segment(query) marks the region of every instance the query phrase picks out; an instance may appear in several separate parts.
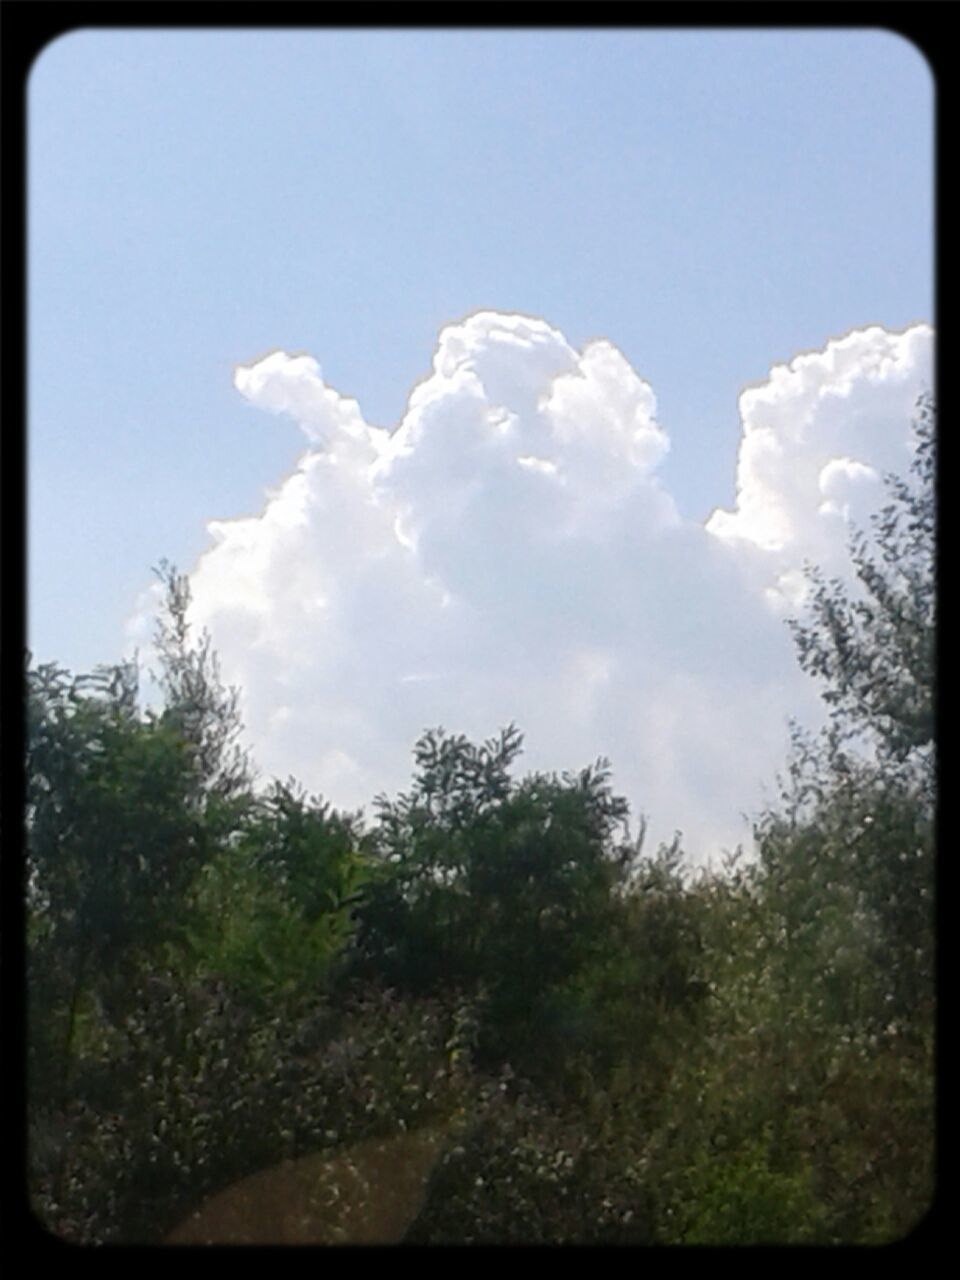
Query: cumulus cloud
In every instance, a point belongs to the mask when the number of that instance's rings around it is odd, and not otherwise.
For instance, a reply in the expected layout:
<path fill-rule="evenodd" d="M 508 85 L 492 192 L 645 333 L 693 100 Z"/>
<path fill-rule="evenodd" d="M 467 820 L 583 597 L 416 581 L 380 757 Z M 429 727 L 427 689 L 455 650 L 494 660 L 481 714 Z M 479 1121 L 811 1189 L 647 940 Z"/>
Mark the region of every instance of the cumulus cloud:
<path fill-rule="evenodd" d="M 253 405 L 294 419 L 309 443 L 293 472 L 270 491 L 258 517 L 210 523 L 211 544 L 192 574 L 194 622 L 210 630 L 227 679 L 241 687 L 250 743 L 264 772 L 297 777 L 341 807 L 356 808 L 409 784 L 413 740 L 430 725 L 485 738 L 513 719 L 526 734 L 525 769 L 564 770 L 610 756 L 616 786 L 648 820 L 652 845 L 681 828 L 690 856 L 702 858 L 750 839 L 743 813 L 755 810 L 786 755 L 788 717 L 817 718 L 817 693 L 799 671 L 783 617 L 801 596 L 805 559 L 844 573 L 848 524 L 875 507 L 883 471 L 904 471 L 910 456 L 909 424 L 917 395 L 930 381 L 933 333 L 926 325 L 896 335 L 875 327 L 856 332 L 772 370 L 765 383 L 742 392 L 736 509 L 715 512 L 705 526 L 683 519 L 656 472 L 670 444 L 651 388 L 610 341 L 595 341 L 578 351 L 553 326 L 532 317 L 482 312 L 441 330 L 430 374 L 413 388 L 400 424 L 392 432 L 364 421 L 359 405 L 326 385 L 315 359 L 278 352 L 235 372 L 236 389 Z"/>
<path fill-rule="evenodd" d="M 806 353 L 772 369 L 768 380 L 741 393 L 739 407 L 743 429 L 737 465 L 737 509 L 714 512 L 705 528 L 722 541 L 753 547 L 768 553 L 755 563 L 771 581 L 768 589 L 770 602 L 794 606 L 798 601 L 798 568 L 806 559 L 822 565 L 830 575 L 843 576 L 847 566 L 846 549 L 850 523 L 864 526 L 883 497 L 882 474 L 907 471 L 913 443 L 909 426 L 920 389 L 932 382 L 933 332 L 929 325 L 917 325 L 899 334 L 874 326 L 827 343 L 823 350 Z"/>

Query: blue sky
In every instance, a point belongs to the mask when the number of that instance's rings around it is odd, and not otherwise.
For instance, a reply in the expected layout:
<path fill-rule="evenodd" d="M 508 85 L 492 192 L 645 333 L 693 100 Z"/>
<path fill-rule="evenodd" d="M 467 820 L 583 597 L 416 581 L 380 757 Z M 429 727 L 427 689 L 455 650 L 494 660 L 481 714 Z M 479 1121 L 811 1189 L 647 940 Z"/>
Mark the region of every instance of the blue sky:
<path fill-rule="evenodd" d="M 741 390 L 803 351 L 822 350 L 829 339 L 875 324 L 895 332 L 932 318 L 933 82 L 920 52 L 885 30 L 635 31 L 76 31 L 45 49 L 29 82 L 29 642 L 37 657 L 84 669 L 130 650 L 128 621 L 161 556 L 191 570 L 210 545 L 207 521 L 257 515 L 303 454 L 303 436 L 238 395 L 232 372 L 277 349 L 314 356 L 327 385 L 358 400 L 367 424 L 396 428 L 413 385 L 429 373 L 440 329 L 480 309 L 544 318 L 578 351 L 592 338 L 608 338 L 656 395 L 656 416 L 670 440 L 657 474 L 682 519 L 703 524 L 715 506 L 734 507 Z"/>

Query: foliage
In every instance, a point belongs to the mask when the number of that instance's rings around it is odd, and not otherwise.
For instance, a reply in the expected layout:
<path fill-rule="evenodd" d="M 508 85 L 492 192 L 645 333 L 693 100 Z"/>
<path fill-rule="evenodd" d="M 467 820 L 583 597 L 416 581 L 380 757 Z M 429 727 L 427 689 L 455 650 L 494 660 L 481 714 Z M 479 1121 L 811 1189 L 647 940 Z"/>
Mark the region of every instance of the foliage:
<path fill-rule="evenodd" d="M 801 990 L 833 1024 L 880 1029 L 888 1023 L 914 1019 L 933 1007 L 935 973 L 934 895 L 935 853 L 933 820 L 909 783 L 862 765 L 820 790 L 816 803 L 802 806 L 788 796 L 785 811 L 764 815 L 756 829 L 764 892 L 772 926 L 782 945 L 781 992 L 796 1001 Z"/>
<path fill-rule="evenodd" d="M 512 1078 L 509 1073 L 485 1091 L 472 1124 L 442 1162 L 430 1190 L 427 1205 L 406 1236 L 405 1244 L 556 1244 L 651 1243 L 651 1231 L 641 1173 L 632 1163 L 622 1141 L 608 1130 L 596 1130 L 580 1109 L 558 1109 L 544 1102 L 529 1084 Z"/>
<path fill-rule="evenodd" d="M 163 560 L 154 572 L 164 589 L 163 605 L 157 617 L 154 640 L 160 666 L 157 678 L 165 700 L 160 722 L 174 730 L 190 752 L 199 787 L 206 793 L 225 800 L 244 791 L 250 783 L 250 762 L 237 742 L 241 729 L 238 690 L 224 687 L 209 635 L 205 632 L 194 642 L 188 617 L 191 600 L 189 579 Z"/>
<path fill-rule="evenodd" d="M 756 835 L 766 897 L 790 961 L 783 966 L 783 994 L 790 984 L 833 1022 L 875 1030 L 931 1018 L 934 990 L 935 621 L 935 504 L 936 416 L 932 398 L 922 396 L 914 420 L 915 453 L 909 481 L 886 476 L 890 501 L 873 519 L 873 542 L 862 532 L 855 533 L 849 550 L 861 591 L 856 596 L 810 569 L 813 592 L 806 621 L 791 622 L 802 668 L 824 681 L 824 699 L 831 710 L 831 729 L 818 741 L 797 732 L 781 809 L 761 816 Z"/>
<path fill-rule="evenodd" d="M 559 1081 L 565 1075 L 561 1063 L 569 1062 L 571 1078 L 587 1076 L 587 1097 L 642 1054 L 642 1070 L 634 1072 L 634 1084 L 655 1104 L 677 1053 L 683 1052 L 710 994 L 704 978 L 701 905 L 686 887 L 678 842 L 650 857 L 638 857 L 630 879 L 613 904 L 602 943 L 571 979 L 551 996 L 540 1032 L 555 1053 L 553 1074 Z"/>
<path fill-rule="evenodd" d="M 160 571 L 168 591 L 156 632 L 167 702 L 162 712 L 141 714 L 138 704 L 139 673 L 134 662 L 100 668 L 91 675 L 75 677 L 52 664 L 27 671 L 27 787 L 28 879 L 35 936 L 57 937 L 58 945 L 70 934 L 114 962 L 139 935 L 154 936 L 170 903 L 210 853 L 213 835 L 236 820 L 236 798 L 248 780 L 247 761 L 233 744 L 239 730 L 236 693 L 222 689 L 207 637 L 191 646 L 186 615 L 190 597 L 185 580 L 167 565 Z"/>
<path fill-rule="evenodd" d="M 617 886 L 624 884 L 635 848 L 612 838 L 626 818 L 626 803 L 612 795 L 606 761 L 561 779 L 536 773 L 515 784 L 507 772 L 521 750 L 522 738 L 513 727 L 479 747 L 438 730 L 425 733 L 414 750 L 418 771 L 411 791 L 392 802 L 380 797 L 375 845 L 380 857 L 380 873 L 360 909 L 359 972 L 376 972 L 405 991 L 426 994 L 454 988 L 486 999 L 486 1047 L 489 1061 L 521 1049 L 517 1037 L 527 1041 L 549 994 L 564 986 L 601 947 Z"/>
<path fill-rule="evenodd" d="M 824 682 L 824 699 L 831 709 L 836 738 L 841 742 L 859 734 L 873 738 L 882 758 L 896 763 L 919 762 L 932 782 L 934 727 L 936 594 L 935 571 L 936 508 L 934 486 L 936 459 L 936 412 L 931 397 L 922 396 L 913 425 L 916 448 L 909 481 L 888 474 L 885 480 L 891 501 L 872 519 L 873 539 L 857 530 L 851 542 L 851 558 L 861 590 L 853 597 L 837 579 L 827 582 L 817 568 L 807 570 L 812 590 L 808 622 L 791 622 L 802 668 Z"/>
<path fill-rule="evenodd" d="M 677 1237 L 666 1241 L 693 1245 L 791 1244 L 812 1242 L 816 1237 L 820 1210 L 812 1189 L 809 1170 L 786 1172 L 771 1168 L 768 1140 L 764 1136 L 732 1154 L 720 1155 L 711 1150 L 702 1151 L 686 1173 L 684 1195 L 686 1210 L 678 1215 L 680 1220 L 669 1234 Z"/>
<path fill-rule="evenodd" d="M 645 1154 L 659 1238 L 663 1243 L 797 1241 L 828 1243 L 878 1242 L 897 1238 L 915 1227 L 930 1206 L 933 1186 L 933 1110 L 932 1027 L 923 1019 L 874 1031 L 847 1019 L 850 1011 L 825 999 L 800 931 L 786 932 L 779 904 L 766 898 L 762 867 L 734 862 L 721 873 L 706 874 L 691 890 L 704 904 L 701 965 L 712 992 L 655 1108 Z M 854 950 L 848 982 L 868 983 L 871 973 L 863 951 Z M 779 1197 L 795 1207 L 787 1224 L 771 1215 Z"/>
<path fill-rule="evenodd" d="M 76 679 L 52 665 L 28 673 L 27 793 L 28 885 L 37 938 L 44 937 L 59 947 L 78 946 L 81 938 L 105 960 L 114 960 L 152 925 L 159 927 L 163 905 L 182 885 L 203 853 L 198 825 L 188 803 L 191 769 L 179 736 L 153 718 L 142 722 L 137 715 L 135 673 L 127 666 Z"/>
<path fill-rule="evenodd" d="M 28 975 L 30 983 L 31 1073 L 34 1086 L 45 1090 L 66 1085 L 80 1006 L 87 991 L 95 989 L 103 1000 L 120 991 L 119 974 L 146 949 L 160 945 L 174 931 L 177 901 L 209 853 L 202 818 L 191 803 L 194 776 L 181 739 L 155 716 L 142 719 L 137 715 L 135 673 L 126 666 L 75 680 L 56 667 L 44 666 L 28 673 L 27 794 Z"/>
<path fill-rule="evenodd" d="M 84 1065 L 76 1082 L 75 1099 L 65 1112 L 34 1108 L 30 1144 L 32 1194 L 36 1212 L 55 1234 L 77 1243 L 156 1242 L 207 1196 L 259 1170 L 305 1154 L 348 1147 L 364 1139 L 446 1122 L 466 1109 L 474 1087 L 465 1063 L 452 1064 L 447 1046 L 456 1038 L 457 1009 L 424 1002 L 412 1006 L 378 990 L 365 991 L 341 1011 L 318 999 L 295 1018 L 264 1015 L 221 983 L 196 982 L 184 987 L 177 974 L 170 972 L 138 982 L 136 1009 L 124 1022 L 121 1046 Z"/>
<path fill-rule="evenodd" d="M 181 963 L 197 974 L 218 975 L 270 1009 L 313 996 L 324 989 L 354 934 L 353 912 L 369 873 L 359 834 L 350 819 L 333 812 L 321 801 L 307 797 L 292 785 L 275 782 L 269 792 L 251 802 L 233 837 L 201 871 L 185 904 Z"/>

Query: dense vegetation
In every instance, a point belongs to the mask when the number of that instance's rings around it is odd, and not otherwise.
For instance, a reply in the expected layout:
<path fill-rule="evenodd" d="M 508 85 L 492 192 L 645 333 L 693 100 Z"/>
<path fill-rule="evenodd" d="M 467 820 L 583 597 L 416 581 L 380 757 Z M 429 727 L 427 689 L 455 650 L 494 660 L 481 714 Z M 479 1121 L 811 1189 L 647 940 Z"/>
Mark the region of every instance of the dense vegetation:
<path fill-rule="evenodd" d="M 287 783 L 260 787 L 237 744 L 237 698 L 222 686 L 210 644 L 189 634 L 187 581 L 165 565 L 166 605 L 158 636 L 163 709 L 140 709 L 135 665 L 76 678 L 51 665 L 28 669 L 28 1050 L 30 1191 L 37 1214 L 53 1233 L 75 1242 L 159 1241 L 207 1195 L 283 1160 L 436 1125 L 451 1135 L 407 1242 L 821 1243 L 882 1242 L 908 1234 L 929 1208 L 934 1187 L 934 410 L 927 399 L 917 407 L 915 465 L 908 481 L 888 478 L 890 503 L 850 548 L 859 586 L 854 594 L 811 571 L 811 608 L 794 626 L 801 665 L 822 682 L 831 726 L 815 740 L 798 731 L 778 805 L 756 820 L 756 855 L 691 872 L 678 842 L 649 856 L 629 831 L 605 761 L 564 777 L 512 774 L 523 743 L 514 726 L 480 746 L 437 729 L 417 742 L 412 788 L 396 799 L 379 798 L 368 827 Z"/>

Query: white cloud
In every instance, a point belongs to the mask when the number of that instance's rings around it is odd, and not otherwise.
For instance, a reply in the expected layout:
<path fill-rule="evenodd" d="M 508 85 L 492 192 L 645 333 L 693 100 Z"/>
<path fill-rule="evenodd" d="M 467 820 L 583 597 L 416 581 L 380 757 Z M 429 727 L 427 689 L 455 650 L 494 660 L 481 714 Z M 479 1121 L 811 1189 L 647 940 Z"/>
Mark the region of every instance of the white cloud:
<path fill-rule="evenodd" d="M 357 404 L 327 387 L 313 358 L 276 353 L 236 372 L 236 387 L 253 405 L 292 417 L 311 443 L 292 474 L 270 492 L 259 517 L 210 523 L 211 545 L 192 574 L 195 622 L 209 627 L 227 679 L 240 685 L 250 742 L 265 773 L 296 776 L 341 807 L 358 807 L 409 784 L 412 744 L 423 729 L 438 724 L 480 739 L 515 720 L 527 738 L 522 768 L 575 769 L 602 754 L 611 757 L 615 785 L 650 822 L 651 844 L 682 828 L 689 853 L 698 858 L 750 837 L 740 813 L 755 809 L 786 755 L 788 715 L 816 716 L 816 691 L 799 670 L 782 616 L 802 592 L 801 565 L 807 557 L 842 572 L 848 518 L 861 519 L 874 503 L 883 470 L 903 471 L 909 458 L 908 426 L 917 394 L 930 380 L 933 332 L 923 325 L 901 334 L 865 329 L 773 369 L 767 382 L 743 392 L 736 510 L 715 512 L 705 527 L 682 519 L 656 473 L 669 444 L 651 389 L 610 342 L 593 342 L 579 352 L 543 320 L 484 311 L 441 331 L 431 373 L 412 390 L 405 414 L 393 434 L 365 422 Z"/>
<path fill-rule="evenodd" d="M 849 522 L 851 518 L 851 502 L 866 492 L 875 504 L 881 493 L 877 487 L 881 478 L 874 468 L 854 459 L 844 457 L 831 459 L 821 470 L 818 481 L 819 490 L 824 499 L 818 507 L 818 513 L 825 515 L 837 515 Z"/>
<path fill-rule="evenodd" d="M 913 451 L 910 426 L 919 389 L 932 383 L 933 332 L 929 325 L 917 325 L 899 334 L 874 326 L 827 343 L 824 349 L 799 355 L 788 364 L 774 367 L 767 381 L 744 391 L 739 399 L 743 431 L 737 466 L 737 504 L 734 512 L 715 510 L 705 528 L 722 541 L 747 543 L 770 554 L 762 560 L 764 575 L 776 569 L 771 589 L 791 601 L 796 598 L 797 568 L 805 559 L 822 565 L 830 575 L 843 574 L 846 567 L 847 523 L 864 526 L 883 495 L 882 473 L 905 473 Z"/>

